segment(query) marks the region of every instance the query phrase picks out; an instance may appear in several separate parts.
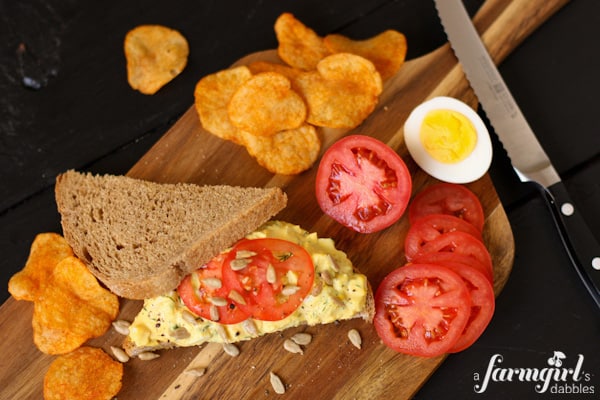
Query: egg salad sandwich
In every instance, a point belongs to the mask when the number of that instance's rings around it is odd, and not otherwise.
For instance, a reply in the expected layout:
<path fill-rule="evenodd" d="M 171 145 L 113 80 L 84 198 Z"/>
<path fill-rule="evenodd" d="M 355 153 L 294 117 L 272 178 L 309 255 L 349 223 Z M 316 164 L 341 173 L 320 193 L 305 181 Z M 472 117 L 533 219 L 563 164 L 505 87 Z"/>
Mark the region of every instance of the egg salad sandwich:
<path fill-rule="evenodd" d="M 68 171 L 57 178 L 55 193 L 65 238 L 96 277 L 118 296 L 133 299 L 144 299 L 144 305 L 132 323 L 123 347 L 132 356 L 145 351 L 200 345 L 208 342 L 233 343 L 302 325 L 315 325 L 356 318 L 372 321 L 374 310 L 373 293 L 366 276 L 357 271 L 344 252 L 336 249 L 333 239 L 320 238 L 296 225 L 270 219 L 286 206 L 287 196 L 278 188 L 250 188 L 155 183 L 122 176 L 97 175 Z"/>

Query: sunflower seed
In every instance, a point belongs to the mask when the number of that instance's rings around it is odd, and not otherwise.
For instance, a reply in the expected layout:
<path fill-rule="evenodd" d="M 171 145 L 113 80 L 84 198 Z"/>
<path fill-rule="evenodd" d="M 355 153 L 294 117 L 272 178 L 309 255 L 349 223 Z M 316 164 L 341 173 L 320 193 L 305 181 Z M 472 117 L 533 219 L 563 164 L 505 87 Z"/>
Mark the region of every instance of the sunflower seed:
<path fill-rule="evenodd" d="M 332 269 L 336 272 L 339 272 L 339 267 L 334 258 L 329 254 L 328 253 L 328 257 L 330 261 Z"/>
<path fill-rule="evenodd" d="M 216 329 L 219 336 L 222 340 L 227 341 L 229 340 L 227 333 L 224 327 L 220 324 L 216 324 L 215 329 Z"/>
<path fill-rule="evenodd" d="M 200 367 L 195 367 L 197 368 L 192 368 L 185 370 L 185 373 L 194 376 L 199 377 L 203 376 L 206 372 L 206 368 Z"/>
<path fill-rule="evenodd" d="M 160 356 L 159 354 L 147 351 L 139 354 L 138 357 L 141 361 L 142 360 L 146 361 L 155 359 L 159 357 Z"/>
<path fill-rule="evenodd" d="M 198 274 L 199 273 L 194 272 L 192 273 L 191 274 L 191 281 L 192 287 L 197 289 L 198 288 L 200 287 L 200 278 Z"/>
<path fill-rule="evenodd" d="M 266 274 L 266 279 L 268 283 L 273 284 L 276 282 L 276 272 L 273 266 L 274 265 L 269 264 L 267 267 Z"/>
<path fill-rule="evenodd" d="M 128 335 L 129 333 L 130 322 L 123 320 L 117 320 L 112 323 L 112 324 L 115 330 L 116 331 L 120 334 L 124 335 Z"/>
<path fill-rule="evenodd" d="M 315 280 L 314 285 L 311 291 L 311 295 L 314 296 L 318 296 L 322 291 L 323 286 L 323 282 L 320 280 Z"/>
<path fill-rule="evenodd" d="M 348 337 L 350 341 L 356 348 L 361 349 L 362 339 L 359 332 L 355 329 L 350 329 L 348 332 Z"/>
<path fill-rule="evenodd" d="M 249 250 L 238 250 L 236 253 L 236 259 L 239 259 L 250 258 L 257 255 L 257 253 Z"/>
<path fill-rule="evenodd" d="M 282 381 L 279 376 L 272 372 L 270 372 L 270 382 L 272 387 L 277 394 L 284 394 L 285 392 L 285 387 Z"/>
<path fill-rule="evenodd" d="M 220 317 L 219 312 L 217 308 L 214 304 L 211 304 L 209 308 L 209 312 L 210 318 L 212 321 L 219 321 Z"/>
<path fill-rule="evenodd" d="M 198 322 L 195 316 L 189 311 L 184 309 L 182 312 L 182 319 L 186 322 L 192 325 L 197 325 L 197 321 Z"/>
<path fill-rule="evenodd" d="M 170 336 L 171 336 L 176 339 L 185 339 L 190 337 L 190 333 L 188 331 L 185 327 L 179 327 L 175 329 L 170 331 Z"/>
<path fill-rule="evenodd" d="M 311 343 L 312 339 L 312 335 L 308 333 L 303 332 L 299 332 L 299 333 L 294 334 L 291 338 L 292 341 L 299 345 L 303 345 L 305 346 Z"/>
<path fill-rule="evenodd" d="M 239 356 L 240 352 L 239 348 L 235 345 L 231 343 L 224 343 L 223 345 L 223 349 L 225 353 L 233 357 Z"/>
<path fill-rule="evenodd" d="M 115 357 L 119 362 L 124 363 L 128 362 L 130 358 L 127 354 L 122 348 L 114 346 L 110 346 L 112 352 Z"/>
<path fill-rule="evenodd" d="M 222 287 L 222 282 L 219 278 L 213 277 L 207 277 L 202 280 L 202 283 L 206 286 L 213 289 L 217 289 Z"/>
<path fill-rule="evenodd" d="M 246 319 L 242 324 L 243 327 L 246 332 L 251 335 L 255 335 L 258 333 L 256 325 L 252 319 Z"/>
<path fill-rule="evenodd" d="M 238 271 L 244 269 L 251 261 L 252 260 L 245 258 L 241 258 L 243 259 L 235 259 L 230 262 L 230 266 L 233 271 Z"/>
<path fill-rule="evenodd" d="M 295 285 L 287 285 L 285 286 L 284 286 L 281 292 L 283 295 L 288 296 L 295 294 L 300 288 L 299 286 Z"/>
<path fill-rule="evenodd" d="M 303 351 L 299 344 L 290 339 L 286 339 L 283 344 L 284 349 L 292 353 L 299 354 L 303 354 Z"/>
<path fill-rule="evenodd" d="M 229 292 L 228 296 L 229 298 L 239 304 L 246 305 L 246 302 L 244 298 L 240 293 L 233 289 Z"/>
<path fill-rule="evenodd" d="M 210 297 L 209 300 L 213 305 L 218 306 L 226 306 L 228 303 L 226 299 L 221 297 Z"/>
<path fill-rule="evenodd" d="M 331 276 L 328 271 L 322 271 L 320 274 L 321 279 L 329 286 L 332 286 L 333 282 Z"/>
<path fill-rule="evenodd" d="M 343 300 L 336 296 L 332 296 L 331 299 L 334 302 L 339 306 L 342 307 L 346 306 L 345 305 Z"/>

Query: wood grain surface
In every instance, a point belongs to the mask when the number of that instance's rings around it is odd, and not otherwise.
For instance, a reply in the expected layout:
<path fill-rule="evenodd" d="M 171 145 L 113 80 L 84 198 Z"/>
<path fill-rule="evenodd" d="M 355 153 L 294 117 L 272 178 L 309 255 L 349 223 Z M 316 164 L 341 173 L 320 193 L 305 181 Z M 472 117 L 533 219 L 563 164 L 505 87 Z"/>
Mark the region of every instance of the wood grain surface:
<path fill-rule="evenodd" d="M 132 360 L 125 364 L 123 386 L 118 399 L 241 399 L 272 398 L 276 396 L 269 383 L 269 371 L 277 373 L 286 385 L 286 398 L 363 399 L 386 398 L 406 399 L 411 397 L 443 361 L 444 357 L 426 359 L 397 354 L 381 344 L 373 327 L 361 319 L 322 326 L 292 329 L 278 334 L 272 334 L 240 345 L 241 354 L 235 358 L 226 355 L 218 345 L 164 351 L 158 359 L 151 361 Z M 288 206 L 276 217 L 335 240 L 338 248 L 346 252 L 357 268 L 367 275 L 374 288 L 388 272 L 404 263 L 402 245 L 407 228 L 407 217 L 382 232 L 366 235 L 353 232 L 339 225 L 321 212 L 314 197 L 314 180 L 317 167 L 297 176 L 272 175 L 257 165 L 242 147 L 216 138 L 201 128 L 195 111 L 192 106 L 182 117 L 129 172 L 130 176 L 161 182 L 192 182 L 200 184 L 226 184 L 246 186 L 280 186 L 289 196 Z M 415 166 L 404 146 L 402 127 L 407 116 L 416 105 L 433 96 L 444 95 L 456 97 L 476 108 L 477 102 L 449 46 L 446 45 L 422 57 L 406 62 L 398 74 L 386 83 L 377 109 L 364 123 L 352 132 L 374 136 L 387 143 L 403 157 L 413 175 L 413 194 L 436 181 Z M 0 329 L 3 339 L 0 345 L 0 399 L 41 399 L 44 374 L 54 357 L 42 354 L 33 344 L 31 322 L 33 304 L 9 298 L 0 309 Z M 495 0 L 486 2 L 474 19 L 495 61 L 499 62 L 542 22 L 567 1 L 515 1 Z M 490 178 L 486 176 L 468 186 L 480 197 L 486 216 L 484 238 L 494 260 L 495 290 L 499 294 L 509 277 L 514 257 L 514 244 L 510 226 Z M 307 346 L 303 355 L 289 353 L 282 348 L 283 340 L 299 330 L 313 334 L 313 342 Z M 88 343 L 110 352 L 110 345 L 120 345 L 122 337 L 111 329 L 107 334 Z M 120 318 L 131 320 L 142 305 L 139 301 L 122 300 Z M 322 129 L 323 150 L 348 132 Z M 359 351 L 347 340 L 347 331 L 354 327 L 362 334 L 363 346 Z M 274 50 L 251 55 L 236 64 L 242 64 L 251 60 L 277 58 Z M 205 376 L 196 377 L 184 371 L 197 367 L 207 367 Z"/>

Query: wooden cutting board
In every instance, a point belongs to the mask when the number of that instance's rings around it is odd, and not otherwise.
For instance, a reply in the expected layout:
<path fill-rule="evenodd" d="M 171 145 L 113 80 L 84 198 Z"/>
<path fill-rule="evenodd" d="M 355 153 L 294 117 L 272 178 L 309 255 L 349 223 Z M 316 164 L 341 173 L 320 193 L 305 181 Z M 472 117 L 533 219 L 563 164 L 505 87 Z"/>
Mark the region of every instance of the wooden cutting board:
<path fill-rule="evenodd" d="M 125 365 L 123 384 L 118 399 L 248 399 L 277 397 L 269 384 L 269 371 L 277 373 L 288 387 L 284 398 L 363 399 L 386 398 L 409 399 L 443 361 L 445 357 L 426 359 L 397 354 L 381 344 L 372 325 L 360 320 L 315 327 L 291 329 L 280 334 L 269 335 L 240 345 L 241 354 L 235 358 L 226 355 L 218 345 L 164 351 L 158 359 L 151 361 L 132 360 Z M 289 196 L 288 206 L 276 217 L 335 240 L 338 248 L 346 252 L 358 269 L 365 273 L 375 288 L 388 272 L 404 263 L 402 245 L 407 228 L 406 216 L 385 231 L 368 235 L 358 234 L 340 226 L 321 212 L 314 197 L 315 168 L 296 176 L 275 176 L 258 166 L 243 148 L 210 135 L 201 128 L 195 111 L 192 106 L 182 117 L 129 172 L 130 176 L 161 182 L 192 182 L 200 184 L 225 184 L 247 186 L 280 186 Z M 398 74 L 386 83 L 377 109 L 364 123 L 352 132 L 374 136 L 387 143 L 403 157 L 413 175 L 414 194 L 435 181 L 416 167 L 404 147 L 402 126 L 411 110 L 426 99 L 439 95 L 455 96 L 476 108 L 477 102 L 449 46 L 446 45 L 422 57 L 406 62 Z M 0 399 L 41 399 L 44 373 L 55 357 L 42 354 L 33 344 L 31 324 L 32 304 L 10 298 L 0 307 L 0 330 L 3 339 L 0 344 Z M 497 64 L 540 24 L 568 1 L 564 0 L 509 1 L 488 0 L 476 15 L 475 22 Z M 479 196 L 486 214 L 484 237 L 494 261 L 496 295 L 500 292 L 509 277 L 514 257 L 514 244 L 510 226 L 490 178 L 486 176 L 467 186 Z M 307 346 L 303 355 L 289 353 L 282 348 L 283 340 L 299 330 L 313 334 L 313 342 Z M 88 343 L 110 352 L 110 345 L 120 345 L 122 337 L 111 329 L 107 334 Z M 132 321 L 142 302 L 122 300 L 120 318 Z M 322 130 L 323 150 L 348 131 Z M 347 331 L 354 327 L 362 334 L 363 346 L 359 351 L 348 342 Z M 277 58 L 273 50 L 251 55 L 236 64 L 241 64 L 252 60 Z M 184 372 L 194 367 L 206 367 L 206 374 L 199 378 Z"/>

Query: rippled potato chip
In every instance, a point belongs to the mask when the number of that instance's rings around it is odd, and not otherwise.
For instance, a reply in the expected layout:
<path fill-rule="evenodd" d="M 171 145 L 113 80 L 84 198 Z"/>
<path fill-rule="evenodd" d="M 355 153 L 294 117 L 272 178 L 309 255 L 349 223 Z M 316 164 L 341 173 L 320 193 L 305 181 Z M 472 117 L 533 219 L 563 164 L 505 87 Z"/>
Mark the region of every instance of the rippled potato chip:
<path fill-rule="evenodd" d="M 195 107 L 203 127 L 211 133 L 223 139 L 233 141 L 238 143 L 238 129 L 232 124 L 228 114 L 227 107 L 232 97 L 238 89 L 248 80 L 253 76 L 247 66 L 241 66 L 224 70 L 206 76 L 197 83 L 194 94 L 195 100 Z"/>
<path fill-rule="evenodd" d="M 372 62 L 384 81 L 397 73 L 404 62 L 407 50 L 407 44 L 405 36 L 400 32 L 393 30 L 387 30 L 375 36 L 364 40 L 353 40 L 345 36 L 338 34 L 331 34 L 326 36 L 323 40 L 326 47 L 332 53 L 352 53 L 364 57 Z"/>
<path fill-rule="evenodd" d="M 43 390 L 45 400 L 109 400 L 114 398 L 122 388 L 123 366 L 120 362 L 114 360 L 106 353 L 102 349 L 85 346 L 67 354 L 57 357 L 50 365 L 44 377 Z"/>
<path fill-rule="evenodd" d="M 117 296 L 102 287 L 81 261 L 75 257 L 67 257 L 58 263 L 49 279 L 43 293 L 35 300 L 32 324 L 35 343 L 39 350 L 47 354 L 63 354 L 78 348 L 88 339 L 100 336 L 108 330 L 119 311 L 119 302 Z"/>
<path fill-rule="evenodd" d="M 66 257 L 73 256 L 73 252 L 71 248 L 64 238 L 60 235 L 55 233 L 41 233 L 36 236 L 31 246 L 29 256 L 23 269 L 11 277 L 9 281 L 8 288 L 11 295 L 17 300 L 35 301 L 39 296 L 43 289 L 49 277 L 58 263 Z"/>
<path fill-rule="evenodd" d="M 259 136 L 243 133 L 244 143 L 250 155 L 256 159 L 259 164 L 271 172 L 276 174 L 291 175 L 300 173 L 310 168 L 318 157 L 321 146 L 321 142 L 314 126 L 306 124 L 298 129 L 283 131 L 269 137 Z"/>
<path fill-rule="evenodd" d="M 325 127 L 350 129 L 359 125 L 374 109 L 378 101 L 378 97 L 382 90 L 382 82 L 379 74 L 372 63 L 363 57 L 347 53 L 338 53 L 324 58 L 317 66 L 317 70 L 304 73 L 295 80 L 295 84 L 306 102 L 309 110 L 307 118 L 308 123 Z"/>
<path fill-rule="evenodd" d="M 275 22 L 274 28 L 278 42 L 278 54 L 281 59 L 290 66 L 304 70 L 309 70 L 314 69 L 319 61 L 330 53 L 323 43 L 323 38 L 318 35 L 315 31 L 307 27 L 290 13 L 282 13 Z"/>
<path fill-rule="evenodd" d="M 241 85 L 232 97 L 228 105 L 228 114 L 233 125 L 242 130 L 254 135 L 265 136 L 270 136 L 280 131 L 294 129 L 300 127 L 305 120 L 307 111 L 303 99 L 291 87 L 290 80 L 281 74 L 274 72 L 264 72 L 254 76 Z"/>
<path fill-rule="evenodd" d="M 173 29 L 159 25 L 141 25 L 128 32 L 125 37 L 124 48 L 127 65 L 127 75 L 130 86 L 144 94 L 152 95 L 182 72 L 187 64 L 189 49 L 187 41 L 181 33 Z"/>

